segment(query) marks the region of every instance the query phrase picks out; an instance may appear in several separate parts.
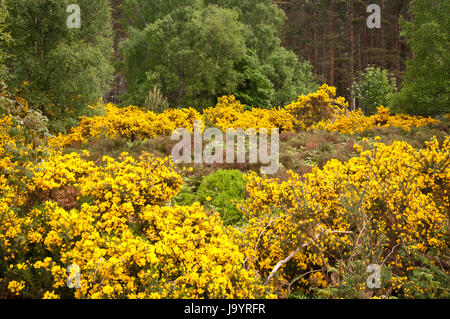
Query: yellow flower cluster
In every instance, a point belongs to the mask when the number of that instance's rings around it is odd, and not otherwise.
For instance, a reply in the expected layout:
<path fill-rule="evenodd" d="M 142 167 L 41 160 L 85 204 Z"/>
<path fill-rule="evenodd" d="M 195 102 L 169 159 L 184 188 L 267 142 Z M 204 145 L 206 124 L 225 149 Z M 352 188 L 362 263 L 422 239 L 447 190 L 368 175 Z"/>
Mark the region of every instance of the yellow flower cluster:
<path fill-rule="evenodd" d="M 75 128 L 67 135 L 60 135 L 50 140 L 50 145 L 61 147 L 68 145 L 84 143 L 91 138 L 115 137 L 120 136 L 130 140 L 150 138 L 169 135 L 177 128 L 186 128 L 192 132 L 195 120 L 201 120 L 205 126 L 214 126 L 223 130 L 230 128 L 254 129 L 257 131 L 262 128 L 266 128 L 270 134 L 270 128 L 277 128 L 285 132 L 297 130 L 316 129 L 323 129 L 349 134 L 379 127 L 402 127 L 407 130 L 412 126 L 417 127 L 439 122 L 433 119 L 404 115 L 406 114 L 391 115 L 388 108 L 380 106 L 377 114 L 368 117 L 363 115 L 362 110 L 348 111 L 348 102 L 342 97 L 337 97 L 336 88 L 323 84 L 317 92 L 299 96 L 297 101 L 282 108 L 263 109 L 255 108 L 249 110 L 233 96 L 225 96 L 218 98 L 218 103 L 213 107 L 205 109 L 202 114 L 191 108 L 168 109 L 161 113 L 156 113 L 134 106 L 119 108 L 112 104 L 106 104 L 105 109 L 105 115 L 89 118 L 83 117 L 79 126 Z"/>
<path fill-rule="evenodd" d="M 27 179 L 26 175 L 30 173 L 30 167 L 33 161 L 41 160 L 47 151 L 40 146 L 33 148 L 31 144 L 27 145 L 19 127 L 13 123 L 11 116 L 4 116 L 0 121 L 0 195 L 8 205 L 22 205 L 24 202 L 24 191 L 27 183 Z"/>
<path fill-rule="evenodd" d="M 12 123 L 10 115 L 0 119 L 0 156 L 1 154 L 0 161 L 0 168 L 2 171 L 8 168 L 13 169 L 15 165 L 12 162 L 12 155 L 7 149 L 15 145 L 15 141 L 9 136 L 8 131 L 11 127 Z"/>
<path fill-rule="evenodd" d="M 25 288 L 25 284 L 24 281 L 16 282 L 18 281 L 10 281 L 8 285 L 8 289 L 13 293 L 16 295 L 20 295 L 20 291 L 21 291 Z"/>
<path fill-rule="evenodd" d="M 301 129 L 306 129 L 312 125 L 322 120 L 328 120 L 334 116 L 344 114 L 348 106 L 348 102 L 342 97 L 337 97 L 336 91 L 336 87 L 331 87 L 324 83 L 317 92 L 306 95 L 299 96 L 297 101 L 286 106 L 285 108 L 289 113 L 293 114 L 297 121 L 297 126 Z"/>
<path fill-rule="evenodd" d="M 105 115 L 101 116 L 87 117 L 82 117 L 79 126 L 73 129 L 69 135 L 60 135 L 50 140 L 50 145 L 62 147 L 66 145 L 85 142 L 90 138 L 100 138 L 121 136 L 131 140 L 158 137 L 156 136 L 170 135 L 176 128 L 186 128 L 192 132 L 195 120 L 201 120 L 202 116 L 195 110 L 191 108 L 175 109 L 169 109 L 161 113 L 156 113 L 142 109 L 136 106 L 130 106 L 123 108 L 119 108 L 109 102 L 105 107 Z"/>
<path fill-rule="evenodd" d="M 3 271 L 0 286 L 14 296 L 47 298 L 241 298 L 272 297 L 289 289 L 327 288 L 343 284 L 343 265 L 355 260 L 365 267 L 370 264 L 389 265 L 395 274 L 392 283 L 393 290 L 407 296 L 415 286 L 410 283 L 411 273 L 420 265 L 419 258 L 423 254 L 448 258 L 450 166 L 450 137 L 440 145 L 435 138 L 423 149 L 415 149 L 405 142 L 398 141 L 389 146 L 376 142 L 369 152 L 355 144 L 360 154 L 346 162 L 331 160 L 321 169 L 314 167 L 311 173 L 301 176 L 292 172 L 286 181 L 250 174 L 246 176 L 248 198 L 240 206 L 246 224 L 241 228 L 225 227 L 218 213 L 207 211 L 197 203 L 190 206 L 172 206 L 171 199 L 180 191 L 183 182 L 170 158 L 160 159 L 144 152 L 137 160 L 124 152 L 117 160 L 106 155 L 96 163 L 88 160 L 89 152 L 66 154 L 57 147 L 50 150 L 28 147 L 20 135 L 12 137 L 11 131 L 20 130 L 9 116 L 0 119 L 0 267 Z M 176 128 L 185 127 L 192 131 L 195 119 L 220 128 L 279 128 L 286 131 L 311 127 L 346 133 L 357 132 L 376 127 L 396 126 L 406 128 L 434 123 L 432 119 L 390 114 L 387 108 L 379 107 L 377 114 L 366 118 L 361 112 L 347 112 L 347 101 L 338 97 L 334 88 L 324 85 L 315 93 L 299 97 L 298 101 L 282 108 L 268 110 L 256 109 L 248 110 L 232 96 L 219 98 L 217 105 L 200 113 L 192 109 L 170 109 L 158 114 L 134 106 L 119 108 L 111 104 L 105 105 L 105 115 L 82 119 L 81 124 L 68 135 L 55 137 L 49 143 L 54 146 L 87 142 L 90 138 L 123 137 L 131 140 L 170 134 Z"/>
<path fill-rule="evenodd" d="M 383 128 L 391 126 L 394 127 L 401 127 L 409 132 L 411 126 L 416 127 L 424 126 L 439 122 L 431 118 L 425 118 L 417 116 L 411 116 L 404 114 L 400 114 L 392 115 L 386 107 L 381 106 L 377 108 L 377 113 L 371 116 L 365 116 L 361 110 L 347 112 L 349 114 L 338 114 L 332 119 L 325 121 L 321 121 L 312 126 L 312 129 L 325 129 L 331 131 L 338 132 L 342 134 L 347 134 L 360 133 L 366 130 L 379 127 Z"/>
<path fill-rule="evenodd" d="M 244 268 L 244 255 L 224 226 L 219 215 L 206 212 L 198 203 L 188 207 L 164 207 L 181 188 L 182 181 L 169 158 L 160 159 L 144 153 L 137 161 L 124 152 L 118 160 L 105 156 L 100 166 L 86 160 L 81 154 L 52 152 L 47 160 L 31 165 L 32 174 L 27 183 L 26 201 L 22 206 L 14 204 L 15 189 L 8 188 L 7 177 L 1 173 L 2 195 L 0 202 L 0 248 L 2 269 L 7 269 L 3 279 L 11 293 L 27 297 L 58 298 L 62 297 L 89 298 L 239 298 L 272 297 L 270 286 L 264 286 L 253 272 Z"/>
<path fill-rule="evenodd" d="M 0 170 L 4 171 L 6 170 L 14 172 L 18 164 L 13 160 L 14 156 L 11 150 L 16 149 L 16 140 L 10 137 L 9 131 L 13 126 L 12 119 L 11 121 L 11 116 L 4 116 L 0 121 Z"/>
<path fill-rule="evenodd" d="M 131 140 L 138 138 L 144 139 L 159 136 L 169 135 L 177 128 L 186 128 L 192 132 L 195 120 L 201 120 L 205 125 L 217 127 L 224 130 L 230 128 L 254 129 L 258 131 L 261 127 L 267 129 L 269 134 L 271 128 L 278 128 L 282 131 L 293 131 L 297 129 L 305 129 L 318 121 L 328 119 L 334 115 L 343 113 L 348 104 L 343 97 L 336 98 L 336 89 L 325 84 L 315 93 L 299 96 L 297 101 L 283 108 L 261 109 L 256 107 L 246 111 L 245 105 L 236 100 L 234 96 L 225 96 L 218 98 L 218 103 L 213 107 L 205 109 L 202 115 L 192 108 L 170 109 L 166 110 L 162 113 L 156 113 L 134 106 L 119 108 L 112 104 L 106 104 L 105 109 L 105 115 L 89 118 L 83 117 L 79 126 L 75 128 L 67 135 L 60 135 L 50 140 L 51 145 L 62 147 L 71 144 L 84 143 L 90 138 L 114 137 L 121 136 Z"/>
<path fill-rule="evenodd" d="M 257 130 L 264 127 L 270 134 L 270 129 L 274 128 L 278 128 L 282 131 L 293 131 L 296 123 L 294 116 L 285 109 L 281 108 L 266 109 L 254 108 L 250 110 L 245 110 L 245 106 L 236 100 L 234 96 L 225 96 L 218 99 L 218 102 L 216 106 L 205 110 L 203 114 L 204 122 L 208 125 L 215 126 L 223 130 L 230 128 L 242 128 L 243 130 L 252 129 Z"/>
<path fill-rule="evenodd" d="M 436 140 L 429 142 L 426 149 L 416 150 L 406 143 L 398 141 L 389 146 L 381 143 L 375 143 L 376 148 L 371 151 L 360 151 L 360 155 L 344 163 L 332 159 L 321 169 L 315 167 L 312 172 L 301 177 L 293 173 L 286 182 L 251 174 L 247 176 L 250 199 L 242 205 L 241 210 L 249 220 L 242 239 L 242 248 L 248 259 L 246 263 L 270 281 L 274 280 L 283 286 L 299 285 L 305 288 L 331 286 L 338 283 L 336 277 L 330 276 L 330 269 L 344 260 L 359 257 L 363 265 L 391 263 L 397 275 L 409 275 L 407 268 L 417 266 L 417 254 L 432 253 L 442 257 L 448 256 L 447 244 L 450 219 L 448 215 L 450 180 L 450 137 L 440 147 Z"/>

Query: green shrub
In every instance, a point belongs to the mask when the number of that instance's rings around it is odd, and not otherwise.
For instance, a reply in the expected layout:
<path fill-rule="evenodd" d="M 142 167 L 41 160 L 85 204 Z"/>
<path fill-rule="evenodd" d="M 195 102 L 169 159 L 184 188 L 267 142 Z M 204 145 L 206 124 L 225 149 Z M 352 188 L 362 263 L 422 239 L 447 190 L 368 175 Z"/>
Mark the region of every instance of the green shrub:
<path fill-rule="evenodd" d="M 418 258 L 422 265 L 412 271 L 407 281 L 405 282 L 402 293 L 403 293 L 402 297 L 409 298 L 422 298 L 420 299 L 429 298 L 444 298 L 448 299 L 450 296 L 450 275 L 443 267 L 445 264 L 448 268 L 448 263 L 437 258 L 438 262 L 440 263 L 441 267 L 434 265 L 427 256 L 421 255 Z"/>
<path fill-rule="evenodd" d="M 183 206 L 190 206 L 192 205 L 197 201 L 196 194 L 193 188 L 185 184 L 182 187 L 182 188 L 178 194 L 172 200 L 176 205 Z"/>
<path fill-rule="evenodd" d="M 243 200 L 245 195 L 245 184 L 242 173 L 237 170 L 218 170 L 218 171 L 205 177 L 202 181 L 197 192 L 197 198 L 203 205 L 212 207 L 220 213 L 226 225 L 235 224 L 239 223 L 242 219 L 242 216 L 236 207 L 236 203 Z"/>
<path fill-rule="evenodd" d="M 396 79 L 390 77 L 387 70 L 382 70 L 378 67 L 369 66 L 361 75 L 361 79 L 359 81 L 355 81 L 353 85 L 353 96 L 357 98 L 361 107 L 366 115 L 371 115 L 377 113 L 377 107 L 381 105 L 388 106 L 389 102 L 396 90 Z"/>
<path fill-rule="evenodd" d="M 0 80 L 0 117 L 5 116 L 11 116 L 14 127 L 11 129 L 10 134 L 15 134 L 20 135 L 26 145 L 31 143 L 33 149 L 42 144 L 42 141 L 46 138 L 50 136 L 47 128 L 48 120 L 39 110 L 32 109 L 26 104 L 22 103 L 23 99 L 19 100 L 11 96 L 11 94 L 6 84 Z"/>

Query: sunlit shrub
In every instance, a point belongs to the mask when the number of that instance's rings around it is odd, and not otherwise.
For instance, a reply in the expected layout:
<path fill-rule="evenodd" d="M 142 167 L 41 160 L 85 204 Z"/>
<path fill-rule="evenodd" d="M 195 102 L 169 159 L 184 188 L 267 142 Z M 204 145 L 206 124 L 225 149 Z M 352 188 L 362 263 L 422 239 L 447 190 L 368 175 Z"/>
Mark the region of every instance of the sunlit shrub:
<path fill-rule="evenodd" d="M 336 88 L 323 84 L 317 92 L 306 95 L 299 96 L 297 101 L 286 106 L 285 109 L 294 116 L 297 121 L 297 125 L 299 129 L 305 129 L 320 121 L 329 119 L 336 115 L 345 114 L 348 104 L 343 97 L 337 97 L 336 92 Z"/>
<path fill-rule="evenodd" d="M 363 140 L 369 151 L 350 142 L 359 155 L 345 162 L 333 159 L 301 176 L 292 172 L 283 181 L 251 173 L 243 177 L 239 171 L 220 171 L 197 181 L 194 195 L 177 197 L 184 182 L 169 158 L 162 159 L 146 153 L 133 158 L 127 152 L 116 158 L 105 156 L 89 161 L 89 152 L 71 153 L 60 147 L 66 145 L 78 146 L 93 139 L 120 138 L 125 143 L 170 134 L 176 127 L 185 127 L 192 131 L 195 119 L 223 129 L 230 127 L 278 128 L 289 131 L 312 127 L 349 134 L 374 128 L 423 126 L 435 120 L 390 114 L 388 108 L 380 107 L 377 114 L 367 118 L 358 112 L 347 112 L 347 103 L 341 98 L 336 98 L 335 88 L 324 86 L 318 92 L 302 97 L 289 107 L 269 110 L 247 109 L 232 96 L 220 98 L 217 105 L 200 114 L 193 109 L 170 109 L 158 114 L 133 106 L 121 109 L 111 104 L 105 105 L 105 114 L 83 119 L 70 135 L 61 135 L 49 141 L 49 149 L 26 138 L 27 132 L 12 114 L 0 117 L 0 291 L 3 297 L 55 298 L 245 298 L 287 296 L 292 292 L 329 298 L 412 297 L 448 297 L 448 258 L 450 166 L 450 138 L 446 138 L 440 145 L 435 137 L 422 149 L 415 149 L 406 142 L 396 141 L 389 145 Z M 372 263 L 382 267 L 382 287 L 377 290 L 368 289 L 366 268 Z M 80 269 L 79 289 L 70 289 L 67 282 Z M 39 136 L 40 142 L 45 142 L 45 136 Z"/>
<path fill-rule="evenodd" d="M 273 128 L 277 128 L 282 132 L 294 132 L 295 130 L 322 129 L 350 134 L 378 127 L 385 127 L 389 126 L 402 127 L 407 130 L 412 126 L 421 126 L 437 122 L 436 120 L 428 119 L 400 114 L 391 116 L 388 109 L 380 106 L 377 114 L 369 117 L 364 116 L 360 110 L 354 111 L 348 111 L 348 104 L 343 97 L 337 97 L 335 88 L 324 84 L 317 92 L 299 96 L 297 101 L 282 108 L 263 109 L 257 108 L 248 109 L 232 95 L 220 97 L 216 105 L 204 110 L 202 115 L 192 108 L 168 109 L 161 113 L 155 113 L 136 106 L 121 108 L 109 103 L 104 108 L 106 113 L 102 116 L 82 117 L 79 126 L 72 129 L 71 133 L 67 135 L 59 135 L 49 141 L 50 145 L 60 147 L 85 143 L 90 139 L 112 138 L 121 137 L 131 141 L 170 135 L 176 128 L 185 128 L 192 132 L 195 120 L 202 121 L 204 127 L 214 126 L 224 130 L 228 128 L 254 129 L 258 131 L 263 128 L 269 131 Z"/>
<path fill-rule="evenodd" d="M 397 276 L 392 279 L 392 285 L 386 285 L 376 292 L 378 296 L 390 293 L 400 296 L 409 296 L 403 285 L 417 268 L 421 267 L 420 256 L 426 255 L 435 263 L 448 258 L 448 232 L 449 218 L 447 210 L 449 202 L 448 193 L 442 189 L 450 187 L 450 141 L 448 137 L 440 147 L 436 140 L 429 142 L 426 149 L 416 150 L 404 142 L 394 142 L 390 147 L 377 142 L 373 151 L 360 151 L 360 156 L 343 163 L 336 160 L 329 161 L 322 169 L 314 168 L 312 172 L 301 177 L 293 173 L 288 181 L 282 182 L 252 174 L 248 176 L 247 189 L 251 197 L 241 208 L 249 222 L 242 240 L 248 259 L 247 263 L 269 282 L 273 281 L 276 287 L 292 289 L 303 289 L 310 293 L 312 289 L 346 285 L 342 271 L 356 271 L 349 266 L 353 263 L 364 269 L 371 264 L 384 265 Z M 361 287 L 350 288 L 366 290 L 366 297 L 371 295 L 362 280 Z M 406 281 L 399 281 L 399 277 L 406 277 Z"/>
<path fill-rule="evenodd" d="M 145 153 L 137 161 L 124 153 L 118 160 L 105 156 L 102 165 L 97 165 L 77 153 L 64 154 L 55 151 L 45 160 L 30 167 L 33 176 L 29 176 L 26 198 L 22 203 L 14 203 L 14 189 L 8 188 L 6 175 L 0 175 L 1 196 L 0 201 L 0 259 L 1 287 L 6 287 L 10 296 L 33 298 L 238 298 L 271 297 L 271 287 L 262 285 L 260 278 L 243 266 L 244 256 L 224 226 L 218 213 L 207 213 L 198 203 L 191 206 L 163 207 L 181 189 L 182 181 L 170 160 L 157 158 Z M 69 286 L 71 275 L 70 270 L 79 272 L 78 289 Z M 71 195 L 73 203 L 68 204 L 67 200 Z"/>
<path fill-rule="evenodd" d="M 431 118 L 426 118 L 401 114 L 392 115 L 388 108 L 381 106 L 377 108 L 377 113 L 370 116 L 364 116 L 361 110 L 351 111 L 346 114 L 337 114 L 333 119 L 318 122 L 311 127 L 313 129 L 325 129 L 334 132 L 338 132 L 342 134 L 347 134 L 360 133 L 375 128 L 400 127 L 409 132 L 410 127 L 419 127 L 440 122 Z"/>

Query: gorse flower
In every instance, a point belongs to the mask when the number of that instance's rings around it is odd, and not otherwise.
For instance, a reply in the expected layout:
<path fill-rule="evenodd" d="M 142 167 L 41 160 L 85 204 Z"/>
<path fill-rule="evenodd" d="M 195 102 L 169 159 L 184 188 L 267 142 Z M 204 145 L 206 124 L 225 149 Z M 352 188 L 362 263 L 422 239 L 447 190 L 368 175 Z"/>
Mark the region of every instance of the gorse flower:
<path fill-rule="evenodd" d="M 290 255 L 295 249 L 299 249 L 288 265 L 281 268 L 277 274 L 277 282 L 290 287 L 291 282 L 304 287 L 324 287 L 330 283 L 328 269 L 348 258 L 354 258 L 355 249 L 362 245 L 369 260 L 360 261 L 367 265 L 391 262 L 397 274 L 412 274 L 405 269 L 416 269 L 419 255 L 425 253 L 437 256 L 448 256 L 449 198 L 448 190 L 450 185 L 450 137 L 440 147 L 435 139 L 427 144 L 427 148 L 419 151 L 404 142 L 395 142 L 390 146 L 380 143 L 375 143 L 376 148 L 371 151 L 360 151 L 360 156 L 343 163 L 337 160 L 331 160 L 322 169 L 314 168 L 312 172 L 301 177 L 291 172 L 291 178 L 284 182 L 259 176 L 253 173 L 247 176 L 247 190 L 251 198 L 240 208 L 249 221 L 242 234 L 241 249 L 246 252 L 247 264 L 267 278 L 276 264 Z M 385 260 L 394 246 L 402 252 Z M 315 274 L 315 277 L 303 276 L 297 281 L 298 273 Z M 376 255 L 377 248 L 382 250 L 381 256 Z M 363 242 L 369 238 L 373 242 Z M 401 284 L 396 290 L 401 290 Z"/>
<path fill-rule="evenodd" d="M 366 130 L 373 129 L 379 127 L 383 128 L 388 127 L 401 127 L 405 130 L 409 131 L 411 127 L 418 127 L 436 123 L 439 121 L 430 118 L 426 118 L 406 115 L 404 114 L 391 115 L 388 108 L 381 106 L 377 108 L 377 113 L 368 117 L 363 115 L 361 110 L 347 112 L 349 114 L 338 114 L 332 119 L 325 121 L 321 121 L 313 125 L 310 129 L 323 129 L 344 134 L 360 133 Z"/>
<path fill-rule="evenodd" d="M 440 259 L 448 258 L 450 166 L 450 137 L 439 143 L 435 137 L 422 149 L 416 149 L 399 140 L 387 146 L 375 138 L 370 151 L 356 144 L 359 155 L 345 162 L 330 159 L 321 170 L 315 166 L 310 173 L 300 175 L 293 172 L 284 180 L 249 173 L 245 176 L 247 197 L 239 206 L 243 222 L 239 227 L 225 226 L 218 212 L 207 210 L 198 203 L 187 206 L 173 205 L 172 199 L 181 190 L 183 180 L 171 158 L 160 158 L 144 152 L 136 159 L 125 152 L 116 158 L 105 156 L 97 161 L 89 161 L 89 151 L 68 153 L 62 146 L 107 137 L 122 137 L 129 140 L 151 138 L 169 134 L 178 127 L 185 127 L 192 131 L 195 119 L 220 128 L 279 128 L 283 131 L 322 129 L 348 134 L 378 127 L 396 126 L 406 128 L 431 124 L 435 120 L 403 115 L 391 115 L 387 108 L 379 107 L 377 114 L 366 118 L 360 111 L 349 112 L 345 100 L 336 96 L 336 88 L 324 85 L 315 93 L 299 97 L 297 101 L 283 108 L 249 110 L 232 96 L 220 97 L 216 106 L 199 113 L 193 109 L 169 109 L 161 113 L 148 112 L 135 106 L 120 108 L 107 103 L 104 115 L 81 119 L 81 123 L 68 134 L 49 139 L 47 147 L 29 144 L 10 115 L 0 118 L 0 276 L 0 287 L 11 296 L 52 299 L 59 298 L 273 298 L 297 290 L 311 292 L 350 286 L 359 294 L 366 293 L 361 277 L 350 285 L 348 274 L 355 276 L 371 263 L 389 269 L 393 275 L 376 294 L 376 298 L 392 294 L 405 297 L 436 294 L 436 285 L 424 286 L 420 278 L 425 255 L 429 264 L 441 271 Z M 77 289 L 68 288 L 68 279 L 76 282 Z M 208 195 L 205 201 L 214 202 Z"/>
<path fill-rule="evenodd" d="M 195 120 L 200 120 L 208 126 L 215 126 L 224 130 L 228 128 L 254 129 L 257 131 L 261 128 L 267 129 L 269 133 L 271 128 L 278 128 L 282 131 L 288 132 L 297 129 L 305 129 L 320 120 L 326 120 L 337 114 L 343 114 L 348 104 L 343 97 L 336 98 L 336 89 L 325 84 L 315 93 L 299 96 L 298 101 L 290 104 L 283 108 L 261 109 L 256 107 L 249 110 L 233 96 L 224 96 L 219 98 L 216 106 L 205 109 L 202 115 L 192 108 L 168 109 L 161 113 L 156 113 L 134 106 L 119 108 L 112 104 L 106 104 L 105 109 L 105 115 L 89 118 L 83 117 L 78 127 L 74 128 L 69 135 L 60 135 L 50 140 L 50 144 L 61 147 L 67 145 L 87 142 L 91 138 L 115 137 L 120 136 L 130 140 L 150 138 L 158 136 L 170 135 L 176 128 L 185 128 L 192 132 Z"/>
<path fill-rule="evenodd" d="M 19 295 L 23 292 L 26 281 L 33 280 L 31 287 L 23 296 L 53 298 L 72 296 L 78 298 L 247 298 L 270 296 L 270 289 L 262 284 L 257 276 L 243 267 L 244 256 L 227 232 L 219 216 L 209 214 L 198 204 L 188 207 L 162 207 L 181 189 L 182 181 L 169 158 L 161 159 L 145 153 L 137 161 L 125 153 L 116 160 L 105 155 L 100 166 L 75 153 L 65 154 L 59 151 L 52 151 L 46 160 L 30 165 L 31 175 L 27 181 L 27 189 L 23 205 L 14 205 L 15 190 L 8 186 L 8 181 L 4 175 L 0 175 L 0 181 L 5 185 L 0 203 L 0 249 L 3 258 L 2 263 L 11 266 L 4 275 L 10 292 Z M 67 266 L 72 264 L 77 265 L 81 271 L 79 289 L 72 290 L 65 284 L 68 279 Z M 56 192 L 70 190 L 73 194 L 71 209 L 65 208 L 67 199 L 51 196 Z M 32 272 L 37 277 L 29 277 Z"/>

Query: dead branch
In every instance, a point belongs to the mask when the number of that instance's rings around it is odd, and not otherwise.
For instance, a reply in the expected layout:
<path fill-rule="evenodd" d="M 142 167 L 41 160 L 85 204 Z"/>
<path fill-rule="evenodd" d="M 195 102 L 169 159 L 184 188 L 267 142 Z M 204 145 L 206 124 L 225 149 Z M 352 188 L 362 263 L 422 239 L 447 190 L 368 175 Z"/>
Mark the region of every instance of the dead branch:
<path fill-rule="evenodd" d="M 327 233 L 331 233 L 350 234 L 354 232 L 350 231 L 329 231 L 325 230 L 320 233 L 314 236 L 313 239 L 305 243 L 298 247 L 288 256 L 284 259 L 278 262 L 273 269 L 267 278 L 264 284 L 268 284 L 272 279 L 275 274 L 279 269 L 282 266 L 291 260 L 301 249 L 306 247 L 317 240 L 322 234 Z"/>

